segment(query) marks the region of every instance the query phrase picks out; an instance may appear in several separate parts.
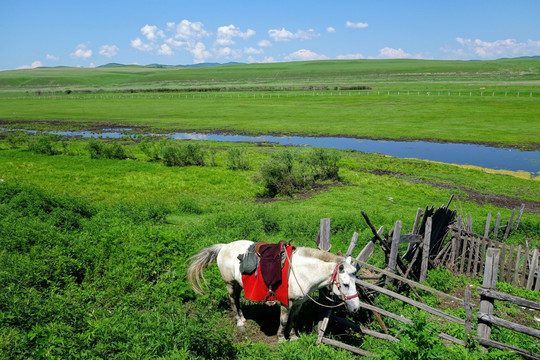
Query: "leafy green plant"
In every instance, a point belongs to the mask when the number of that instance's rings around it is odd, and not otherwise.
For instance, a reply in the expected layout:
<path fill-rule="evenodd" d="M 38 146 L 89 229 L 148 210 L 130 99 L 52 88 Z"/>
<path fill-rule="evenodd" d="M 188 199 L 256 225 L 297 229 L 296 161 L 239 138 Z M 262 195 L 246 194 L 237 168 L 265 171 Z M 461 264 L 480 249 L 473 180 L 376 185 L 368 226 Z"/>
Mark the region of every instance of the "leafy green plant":
<path fill-rule="evenodd" d="M 261 179 L 267 195 L 273 197 L 277 195 L 291 196 L 295 192 L 301 191 L 311 187 L 320 181 L 331 180 L 338 180 L 338 174 L 339 168 L 337 163 L 341 157 L 337 153 L 324 149 L 311 149 L 306 151 L 296 151 L 284 150 L 271 154 L 267 160 L 262 164 L 259 170 L 259 178 Z"/>
<path fill-rule="evenodd" d="M 247 157 L 245 149 L 239 148 L 232 148 L 227 151 L 227 168 L 234 170 L 248 170 L 251 168 L 248 157 Z"/>
<path fill-rule="evenodd" d="M 417 312 L 413 317 L 414 325 L 402 325 L 402 331 L 399 338 L 401 342 L 393 343 L 389 351 L 385 352 L 382 357 L 384 359 L 403 359 L 407 360 L 412 359 L 447 359 L 447 350 L 438 337 L 434 333 L 434 324 L 427 322 L 427 316 L 421 312 Z"/>
<path fill-rule="evenodd" d="M 45 135 L 41 136 L 38 136 L 30 140 L 28 144 L 28 149 L 36 153 L 48 155 L 55 155 L 60 154 L 60 151 L 56 149 L 56 145 L 58 137 L 54 135 Z"/>
<path fill-rule="evenodd" d="M 102 158 L 111 159 L 125 159 L 129 158 L 123 146 L 117 143 L 111 143 L 109 144 L 102 141 L 95 140 L 91 140 L 88 144 L 87 148 L 92 159 L 98 159 Z"/>
<path fill-rule="evenodd" d="M 204 153 L 200 146 L 196 143 L 180 144 L 174 141 L 168 141 L 161 149 L 161 155 L 166 166 L 177 166 L 181 167 L 194 165 L 199 166 L 205 166 Z"/>

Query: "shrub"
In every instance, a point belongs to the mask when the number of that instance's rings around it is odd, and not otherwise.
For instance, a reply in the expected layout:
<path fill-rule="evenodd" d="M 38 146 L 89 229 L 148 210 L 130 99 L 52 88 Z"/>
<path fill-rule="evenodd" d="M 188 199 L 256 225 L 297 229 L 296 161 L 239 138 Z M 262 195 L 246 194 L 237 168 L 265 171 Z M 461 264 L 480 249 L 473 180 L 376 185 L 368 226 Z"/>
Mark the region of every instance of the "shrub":
<path fill-rule="evenodd" d="M 309 166 L 311 171 L 311 176 L 314 181 L 321 180 L 337 180 L 339 168 L 337 164 L 341 157 L 337 152 L 322 148 L 315 148 L 309 152 L 308 161 Z"/>
<path fill-rule="evenodd" d="M 259 176 L 265 189 L 265 195 L 273 197 L 277 195 L 283 195 L 290 196 L 295 192 L 301 191 L 309 188 L 320 181 L 333 180 L 339 180 L 338 174 L 339 168 L 337 164 L 340 158 L 337 152 L 333 152 L 325 149 L 311 149 L 305 152 L 293 152 L 286 150 L 272 154 L 261 166 Z"/>
<path fill-rule="evenodd" d="M 266 194 L 273 197 L 279 194 L 282 195 L 291 195 L 297 187 L 295 184 L 295 180 L 293 176 L 293 156 L 291 152 L 286 150 L 271 155 L 261 166 L 260 171 L 260 175 L 264 186 L 266 190 Z"/>
<path fill-rule="evenodd" d="M 168 142 L 162 147 L 161 152 L 164 163 L 168 166 L 188 166 L 192 165 L 203 166 L 205 165 L 204 158 L 204 153 L 199 144 L 190 143 L 183 145 L 181 145 L 175 142 Z"/>
<path fill-rule="evenodd" d="M 60 153 L 55 147 L 58 137 L 54 135 L 47 135 L 43 136 L 39 136 L 31 140 L 28 145 L 28 149 L 36 153 L 50 155 L 56 155 Z"/>
<path fill-rule="evenodd" d="M 7 141 L 11 149 L 16 149 L 21 147 L 27 143 L 28 141 L 28 136 L 26 133 L 17 131 L 18 132 L 12 133 L 10 132 L 7 137 Z"/>
<path fill-rule="evenodd" d="M 244 149 L 232 148 L 227 153 L 227 168 L 234 170 L 249 170 L 251 167 L 249 163 L 249 160 Z"/>
<path fill-rule="evenodd" d="M 107 159 L 125 159 L 129 158 L 124 148 L 120 144 L 116 143 L 109 144 L 99 141 L 95 140 L 91 140 L 88 144 L 88 150 L 91 158 L 94 159 L 106 158 Z"/>
<path fill-rule="evenodd" d="M 144 154 L 152 161 L 156 161 L 160 160 L 160 149 L 162 145 L 162 141 L 155 141 L 150 138 L 150 137 L 146 137 L 140 142 L 139 147 Z"/>

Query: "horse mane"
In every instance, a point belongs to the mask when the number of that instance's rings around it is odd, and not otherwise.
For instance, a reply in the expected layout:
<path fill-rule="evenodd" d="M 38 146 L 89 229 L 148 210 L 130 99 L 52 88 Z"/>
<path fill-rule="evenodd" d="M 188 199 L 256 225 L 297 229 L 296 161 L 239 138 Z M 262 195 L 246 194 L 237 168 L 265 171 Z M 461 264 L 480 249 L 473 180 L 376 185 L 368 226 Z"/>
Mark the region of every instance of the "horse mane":
<path fill-rule="evenodd" d="M 323 251 L 318 249 L 303 247 L 299 247 L 295 250 L 299 255 L 303 255 L 303 256 L 316 258 L 325 262 L 338 263 L 343 261 L 345 259 L 341 256 L 339 256 L 326 251 Z"/>

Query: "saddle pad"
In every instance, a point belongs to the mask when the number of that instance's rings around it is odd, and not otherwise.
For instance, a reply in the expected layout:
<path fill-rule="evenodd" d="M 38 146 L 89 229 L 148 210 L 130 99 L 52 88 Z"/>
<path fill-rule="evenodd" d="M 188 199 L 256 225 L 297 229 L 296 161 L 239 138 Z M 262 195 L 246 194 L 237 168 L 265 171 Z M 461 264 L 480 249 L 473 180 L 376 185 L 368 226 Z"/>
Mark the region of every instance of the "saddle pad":
<path fill-rule="evenodd" d="M 249 275 L 242 275 L 242 279 L 245 297 L 250 300 L 255 301 L 263 301 L 267 300 L 267 296 L 269 289 L 262 278 L 260 264 L 259 264 L 256 271 Z M 288 307 L 288 285 L 289 263 L 287 258 L 282 269 L 282 279 L 281 284 L 274 289 L 273 290 L 276 296 L 276 300 Z M 286 249 L 289 258 L 291 257 L 293 246 L 287 246 Z"/>

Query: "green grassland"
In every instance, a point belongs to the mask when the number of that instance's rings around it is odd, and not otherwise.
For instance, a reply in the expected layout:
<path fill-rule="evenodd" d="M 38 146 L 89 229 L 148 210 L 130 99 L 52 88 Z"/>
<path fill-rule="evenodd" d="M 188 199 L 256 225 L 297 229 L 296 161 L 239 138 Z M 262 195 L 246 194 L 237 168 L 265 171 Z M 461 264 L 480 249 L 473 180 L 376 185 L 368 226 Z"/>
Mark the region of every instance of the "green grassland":
<path fill-rule="evenodd" d="M 331 217 L 332 252 L 345 251 L 354 231 L 359 233 L 358 249 L 372 237 L 360 211 L 366 211 L 374 225 L 390 230 L 398 219 L 403 221 L 403 233 L 411 230 L 418 207 L 445 205 L 452 194 L 456 195 L 450 206 L 462 217 L 473 216 L 473 231 L 483 233 L 486 214 L 500 212 L 504 221 L 522 202 L 526 205 L 520 226 L 506 242 L 540 246 L 540 181 L 444 164 L 339 150 L 339 177 L 314 183 L 290 195 L 267 196 L 262 169 L 284 151 L 303 157 L 315 150 L 259 144 L 184 141 L 145 137 L 104 140 L 70 139 L 13 132 L 0 134 L 0 359 L 56 358 L 111 359 L 272 359 L 355 358 L 352 354 L 325 345 L 317 346 L 313 328 L 318 308 L 309 302 L 303 312 L 300 341 L 277 344 L 275 335 L 279 316 L 277 309 L 244 301 L 249 324 L 245 333 L 237 330 L 231 315 L 225 288 L 215 265 L 206 271 L 207 293 L 197 297 L 185 280 L 188 258 L 205 246 L 242 239 L 274 241 L 292 239 L 295 246 L 313 246 L 321 218 Z M 87 69 L 61 68 L 0 72 L 0 127 L 52 130 L 99 129 L 104 126 L 163 132 L 186 130 L 261 133 L 339 135 L 481 142 L 538 149 L 538 105 L 539 63 L 536 58 L 482 62 L 392 61 L 336 61 L 304 63 L 239 65 L 194 69 L 128 66 Z M 464 340 L 463 328 L 415 314 L 415 308 L 378 296 L 375 304 L 416 320 L 417 326 L 403 328 L 393 320 L 384 319 L 393 336 L 401 330 L 399 346 L 355 334 L 333 334 L 338 339 L 391 359 L 419 358 L 492 359 L 518 359 L 509 353 L 446 346 L 433 334 L 440 330 Z M 153 147 L 171 145 L 172 149 L 191 144 L 201 148 L 205 166 L 166 166 L 163 153 L 152 155 Z M 454 277 L 443 268 L 429 271 L 427 284 L 440 290 L 460 296 L 465 284 L 481 285 L 481 278 Z M 493 330 L 492 338 L 539 353 L 539 343 L 501 328 Z M 539 328 L 531 313 L 497 301 L 495 312 L 505 318 Z M 499 283 L 499 290 L 540 302 L 538 293 Z M 377 323 L 362 311 L 350 319 L 372 329 L 382 331 Z M 239 170 L 229 164 L 234 149 L 244 157 L 246 166 Z M 369 262 L 384 267 L 384 255 L 378 248 Z M 427 303 L 445 307 L 435 296 L 419 293 Z M 110 158 L 96 156 L 96 149 L 115 149 Z M 341 87 L 367 85 L 372 90 L 348 91 Z M 463 317 L 463 309 L 449 307 L 447 312 Z"/>
<path fill-rule="evenodd" d="M 184 131 L 221 131 L 252 134 L 269 134 L 338 135 L 379 139 L 410 139 L 482 143 L 531 149 L 539 149 L 540 90 L 540 62 L 537 58 L 474 62 L 402 60 L 374 61 L 333 61 L 300 63 L 233 65 L 198 69 L 137 67 L 132 66 L 90 69 L 55 68 L 0 72 L 0 126 L 42 129 L 98 129 L 104 127 L 138 127 L 157 132 Z M 344 90 L 365 85 L 370 90 Z"/>
<path fill-rule="evenodd" d="M 445 204 L 452 193 L 456 196 L 451 207 L 464 217 L 472 214 L 474 231 L 482 233 L 486 214 L 500 212 L 505 220 L 523 200 L 527 205 L 519 230 L 512 233 L 507 243 L 540 245 L 540 182 L 436 163 L 345 151 L 339 152 L 339 180 L 326 182 L 291 196 L 264 197 L 259 171 L 269 156 L 284 149 L 276 146 L 207 142 L 202 143 L 206 166 L 168 167 L 160 161 L 150 161 L 139 140 L 106 141 L 123 147 L 130 159 L 92 159 L 89 154 L 89 140 L 55 140 L 53 156 L 31 150 L 36 137 L 25 135 L 15 139 L 5 135 L 0 142 L 0 285 L 0 347 L 5 358 L 53 357 L 112 358 L 258 358 L 307 359 L 324 356 L 348 359 L 353 355 L 325 346 L 316 347 L 308 315 L 318 310 L 311 304 L 307 305 L 301 341 L 276 345 L 271 329 L 277 326 L 278 314 L 260 304 L 245 304 L 251 315 L 247 333 L 237 332 L 229 312 L 226 292 L 215 266 L 207 271 L 208 291 L 204 297 L 195 297 L 184 278 L 189 256 L 205 246 L 244 238 L 269 241 L 290 240 L 297 246 L 313 246 L 320 218 L 331 217 L 333 251 L 345 251 L 354 230 L 360 233 L 359 248 L 372 236 L 359 211 L 366 211 L 375 225 L 390 229 L 397 220 L 402 220 L 405 233 L 411 230 L 417 207 Z M 463 288 L 466 283 L 481 284 L 481 278 L 454 278 L 441 269 L 429 273 L 428 284 L 448 292 Z M 387 343 L 349 335 L 343 340 L 390 358 L 400 358 L 399 351 Z M 496 357 L 504 355 L 494 350 L 485 356 L 475 350 L 448 348 L 432 338 L 429 347 L 452 358 Z M 227 164 L 230 149 L 241 149 L 249 162 L 249 170 L 231 170 Z M 503 331 L 494 337 L 537 352 L 537 345 Z M 413 317 L 413 308 L 379 298 L 379 305 Z M 432 324 L 405 330 L 412 338 L 430 336 Z M 509 318 L 524 316 L 521 311 L 501 304 L 496 311 L 508 313 Z M 463 329 L 442 324 L 436 327 L 462 339 Z M 508 291 L 539 301 L 537 293 L 507 287 Z M 384 256 L 378 248 L 371 262 L 383 267 Z M 388 320 L 387 325 L 395 332 L 401 328 L 397 323 Z M 438 299 L 422 294 L 426 300 L 435 303 Z M 369 322 L 367 326 L 377 329 L 378 324 Z M 310 149 L 292 149 L 302 153 Z M 263 312 L 268 318 L 254 315 Z M 359 314 L 355 321 L 364 322 Z M 262 326 L 270 335 L 260 332 Z"/>

